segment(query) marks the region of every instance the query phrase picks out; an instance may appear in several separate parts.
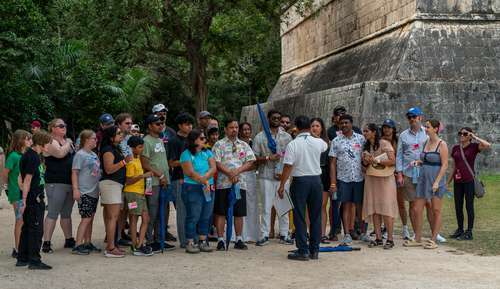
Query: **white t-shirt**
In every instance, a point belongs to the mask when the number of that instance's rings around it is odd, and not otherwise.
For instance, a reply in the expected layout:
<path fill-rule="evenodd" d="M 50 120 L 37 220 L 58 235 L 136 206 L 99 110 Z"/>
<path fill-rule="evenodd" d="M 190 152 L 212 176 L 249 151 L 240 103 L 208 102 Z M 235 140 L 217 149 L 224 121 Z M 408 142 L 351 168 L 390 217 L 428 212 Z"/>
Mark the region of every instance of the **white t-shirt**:
<path fill-rule="evenodd" d="M 290 142 L 286 148 L 284 159 L 284 164 L 293 165 L 292 176 L 294 177 L 309 176 L 317 176 L 321 175 L 320 158 L 322 153 L 328 149 L 328 146 L 326 142 L 320 138 L 314 137 L 309 133 L 300 133 L 294 140 Z"/>

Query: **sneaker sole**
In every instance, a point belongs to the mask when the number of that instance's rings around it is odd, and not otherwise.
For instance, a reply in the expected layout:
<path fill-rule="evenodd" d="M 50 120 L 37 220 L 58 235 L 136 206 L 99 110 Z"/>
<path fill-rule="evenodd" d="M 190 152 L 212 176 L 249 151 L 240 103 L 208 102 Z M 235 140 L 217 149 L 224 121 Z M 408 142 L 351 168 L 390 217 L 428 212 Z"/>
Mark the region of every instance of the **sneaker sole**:
<path fill-rule="evenodd" d="M 135 256 L 138 256 L 149 257 L 154 255 L 154 253 L 148 254 L 140 252 L 133 252 L 134 257 Z"/>
<path fill-rule="evenodd" d="M 86 252 L 72 251 L 72 254 L 77 255 L 90 255 L 90 252 Z"/>
<path fill-rule="evenodd" d="M 110 258 L 122 258 L 126 256 L 124 255 L 117 255 L 111 254 L 106 252 L 104 255 L 105 257 Z"/>
<path fill-rule="evenodd" d="M 264 246 L 269 245 L 269 241 L 262 243 L 256 243 L 256 246 Z"/>

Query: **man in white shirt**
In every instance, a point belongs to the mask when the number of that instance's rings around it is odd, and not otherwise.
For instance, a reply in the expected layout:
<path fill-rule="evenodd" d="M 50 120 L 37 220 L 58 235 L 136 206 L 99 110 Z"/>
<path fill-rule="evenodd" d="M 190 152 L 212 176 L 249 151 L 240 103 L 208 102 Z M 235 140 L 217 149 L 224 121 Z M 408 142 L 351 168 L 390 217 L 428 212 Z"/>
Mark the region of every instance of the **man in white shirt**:
<path fill-rule="evenodd" d="M 320 160 L 321 153 L 327 150 L 328 146 L 321 138 L 313 137 L 310 133 L 310 119 L 305 116 L 298 116 L 295 120 L 295 125 L 300 132 L 295 139 L 288 144 L 285 151 L 283 172 L 280 179 L 280 185 L 278 189 L 278 194 L 280 198 L 284 198 L 284 192 L 285 184 L 291 175 L 293 177 L 290 189 L 291 197 L 294 207 L 293 212 L 296 237 L 296 245 L 298 249 L 293 253 L 288 255 L 289 260 L 307 261 L 310 259 L 318 259 L 319 247 L 321 236 L 321 218 L 322 190 Z M 305 210 L 307 206 L 310 222 L 309 233 L 309 245 L 307 241 L 307 229 L 305 219 Z"/>

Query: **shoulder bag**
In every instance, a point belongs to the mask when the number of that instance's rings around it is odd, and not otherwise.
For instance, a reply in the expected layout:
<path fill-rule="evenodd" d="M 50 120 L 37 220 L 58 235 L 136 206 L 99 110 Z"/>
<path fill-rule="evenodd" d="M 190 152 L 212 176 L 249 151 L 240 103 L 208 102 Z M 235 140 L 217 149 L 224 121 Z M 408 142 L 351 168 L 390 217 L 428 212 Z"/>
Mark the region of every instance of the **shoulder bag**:
<path fill-rule="evenodd" d="M 465 156 L 462 145 L 460 145 L 460 150 L 462 158 L 464 161 L 470 173 L 473 177 L 474 181 L 474 193 L 477 198 L 483 198 L 486 193 L 485 187 L 483 183 L 474 172 L 470 166 Z"/>

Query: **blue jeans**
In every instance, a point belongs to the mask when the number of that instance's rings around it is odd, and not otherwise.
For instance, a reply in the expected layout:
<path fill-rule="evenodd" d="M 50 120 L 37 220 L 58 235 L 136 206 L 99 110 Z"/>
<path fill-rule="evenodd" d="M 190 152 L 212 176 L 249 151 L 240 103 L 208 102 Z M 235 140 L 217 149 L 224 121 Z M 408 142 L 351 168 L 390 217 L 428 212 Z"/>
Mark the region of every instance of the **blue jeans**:
<path fill-rule="evenodd" d="M 322 185 L 320 176 L 305 176 L 301 177 L 294 177 L 290 186 L 291 198 L 294 206 L 293 213 L 296 237 L 296 245 L 300 254 L 306 254 L 319 252 L 319 245 L 321 237 L 321 225 Z M 309 234 L 309 245 L 307 238 L 307 230 L 305 213 L 306 211 L 307 206 L 310 221 Z"/>
<path fill-rule="evenodd" d="M 202 184 L 192 184 L 184 183 L 182 186 L 182 200 L 186 209 L 185 232 L 186 239 L 192 240 L 199 235 L 207 235 L 209 231 L 210 217 L 213 210 L 214 199 L 213 192 L 211 201 L 207 202 L 204 195 Z"/>

